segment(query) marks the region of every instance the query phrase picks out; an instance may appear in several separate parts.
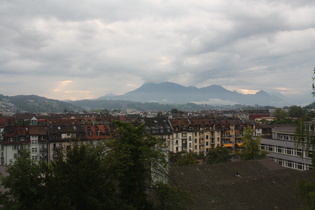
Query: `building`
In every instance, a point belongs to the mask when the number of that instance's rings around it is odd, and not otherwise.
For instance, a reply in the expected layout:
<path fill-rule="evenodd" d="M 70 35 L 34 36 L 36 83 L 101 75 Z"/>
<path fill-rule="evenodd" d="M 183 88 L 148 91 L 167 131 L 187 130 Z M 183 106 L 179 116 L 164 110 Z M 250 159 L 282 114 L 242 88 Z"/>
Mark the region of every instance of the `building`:
<path fill-rule="evenodd" d="M 270 138 L 263 137 L 261 141 L 261 149 L 268 151 L 269 153 L 267 156 L 276 162 L 285 167 L 294 169 L 299 170 L 308 170 L 312 168 L 312 153 L 307 151 L 300 146 L 295 145 L 295 135 L 296 125 L 278 125 L 272 129 L 272 137 Z"/>

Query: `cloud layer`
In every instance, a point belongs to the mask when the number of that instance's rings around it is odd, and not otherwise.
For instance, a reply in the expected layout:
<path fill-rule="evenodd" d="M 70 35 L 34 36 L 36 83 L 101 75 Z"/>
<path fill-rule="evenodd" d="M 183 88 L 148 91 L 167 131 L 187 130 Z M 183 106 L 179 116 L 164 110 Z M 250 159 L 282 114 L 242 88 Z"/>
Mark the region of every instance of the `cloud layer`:
<path fill-rule="evenodd" d="M 133 90 L 146 82 L 158 82 L 171 81 L 187 86 L 191 85 L 201 87 L 218 84 L 230 89 L 243 91 L 264 90 L 268 92 L 280 92 L 288 97 L 312 101 L 311 95 L 312 71 L 315 65 L 315 2 L 303 0 L 285 1 L 262 0 L 210 1 L 149 0 L 119 1 L 83 0 L 79 1 L 44 0 L 5 0 L 0 2 L 0 93 L 7 95 L 28 94 L 35 94 L 58 99 L 78 99 L 98 97 L 109 93 L 120 94 Z"/>

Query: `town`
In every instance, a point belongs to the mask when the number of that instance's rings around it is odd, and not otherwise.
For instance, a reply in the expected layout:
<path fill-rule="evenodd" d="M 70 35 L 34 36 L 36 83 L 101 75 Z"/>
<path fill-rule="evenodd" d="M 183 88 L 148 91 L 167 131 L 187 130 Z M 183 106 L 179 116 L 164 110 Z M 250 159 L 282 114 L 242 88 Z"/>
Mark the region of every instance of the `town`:
<path fill-rule="evenodd" d="M 0 164 L 6 166 L 15 161 L 24 150 L 29 149 L 31 160 L 49 162 L 55 160 L 59 150 L 65 150 L 73 144 L 79 142 L 96 145 L 99 142 L 108 140 L 115 136 L 115 128 L 111 122 L 118 120 L 131 123 L 135 126 L 144 124 L 147 132 L 161 140 L 165 151 L 172 153 L 178 153 L 185 152 L 195 154 L 200 164 L 204 162 L 207 155 L 210 149 L 221 147 L 227 148 L 230 153 L 231 162 L 240 160 L 233 152 L 242 149 L 244 129 L 249 126 L 254 130 L 253 137 L 261 137 L 260 148 L 268 152 L 267 156 L 282 166 L 298 170 L 308 170 L 312 168 L 312 152 L 307 150 L 301 146 L 297 146 L 295 142 L 296 124 L 283 124 L 261 123 L 262 122 L 270 122 L 274 119 L 274 115 L 275 110 L 257 110 L 204 111 L 196 112 L 180 112 L 176 110 L 164 113 L 127 113 L 123 114 L 86 113 L 40 114 L 17 114 L 13 116 L 1 116 L 0 121 L 0 138 L 1 142 L 0 153 Z"/>

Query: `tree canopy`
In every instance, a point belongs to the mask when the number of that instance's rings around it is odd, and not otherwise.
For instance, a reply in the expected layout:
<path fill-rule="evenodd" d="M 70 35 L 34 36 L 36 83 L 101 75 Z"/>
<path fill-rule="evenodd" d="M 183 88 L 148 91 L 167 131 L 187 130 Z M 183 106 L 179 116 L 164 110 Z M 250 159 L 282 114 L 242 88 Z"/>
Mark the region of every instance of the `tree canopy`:
<path fill-rule="evenodd" d="M 241 150 L 235 153 L 237 155 L 243 160 L 251 160 L 258 159 L 266 157 L 267 153 L 266 151 L 262 151 L 260 148 L 260 144 L 261 138 L 260 136 L 256 137 L 252 136 L 254 135 L 254 131 L 249 125 L 248 127 L 244 129 L 243 136 L 243 145 L 241 146 Z"/>
<path fill-rule="evenodd" d="M 206 156 L 206 161 L 208 164 L 219 163 L 228 162 L 230 159 L 229 151 L 225 148 L 221 146 L 222 147 L 219 147 L 213 148 L 209 150 Z"/>
<path fill-rule="evenodd" d="M 195 153 L 187 152 L 183 151 L 183 152 L 174 153 L 170 153 L 170 159 L 171 163 L 175 166 L 189 166 L 198 165 L 199 163 L 197 159 L 197 155 L 193 154 Z"/>

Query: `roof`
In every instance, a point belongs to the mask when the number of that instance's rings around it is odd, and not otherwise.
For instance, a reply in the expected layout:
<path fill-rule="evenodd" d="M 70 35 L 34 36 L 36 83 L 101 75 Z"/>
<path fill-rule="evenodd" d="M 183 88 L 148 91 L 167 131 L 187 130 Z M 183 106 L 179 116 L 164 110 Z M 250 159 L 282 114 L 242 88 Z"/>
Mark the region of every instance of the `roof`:
<path fill-rule="evenodd" d="M 47 135 L 47 131 L 46 127 L 40 126 L 29 126 L 29 134 L 32 135 Z"/>
<path fill-rule="evenodd" d="M 274 132 L 281 133 L 291 134 L 295 134 L 296 129 L 296 125 L 288 124 L 284 124 L 286 125 L 279 125 L 275 127 L 274 127 L 272 131 Z"/>
<path fill-rule="evenodd" d="M 192 194 L 193 203 L 186 205 L 187 209 L 198 209 L 203 210 L 214 209 L 218 210 L 235 209 L 247 210 L 256 209 L 297 209 L 301 205 L 296 199 L 296 181 L 303 178 L 307 178 L 312 179 L 312 171 L 300 171 L 284 168 L 268 158 L 263 160 L 232 162 L 219 164 L 179 167 L 172 167 L 170 171 L 170 179 L 171 183 L 180 186 Z M 236 171 L 240 174 L 240 177 L 235 176 Z"/>

